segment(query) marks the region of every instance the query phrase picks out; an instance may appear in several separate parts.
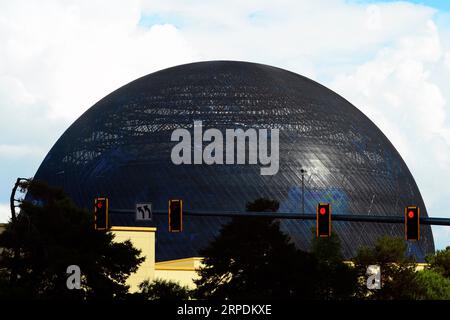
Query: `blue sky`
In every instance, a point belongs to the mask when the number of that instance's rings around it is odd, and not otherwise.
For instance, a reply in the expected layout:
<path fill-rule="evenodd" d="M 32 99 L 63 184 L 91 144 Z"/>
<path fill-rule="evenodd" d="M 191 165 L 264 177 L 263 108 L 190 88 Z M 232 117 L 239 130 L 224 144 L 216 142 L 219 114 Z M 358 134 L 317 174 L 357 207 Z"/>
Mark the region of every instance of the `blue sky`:
<path fill-rule="evenodd" d="M 447 183 L 450 179 L 450 44 L 450 1 L 362 1 L 328 0 L 230 1 L 134 0 L 59 1 L 55 0 L 0 1 L 0 222 L 9 217 L 8 201 L 11 188 L 16 178 L 33 176 L 44 156 L 66 128 L 99 99 L 126 83 L 146 74 L 171 66 L 195 61 L 224 59 L 253 61 L 281 67 L 314 79 L 342 95 L 366 114 L 389 138 L 400 153 L 413 174 L 424 198 L 429 213 L 433 216 L 450 216 L 446 209 L 450 193 Z M 433 228 L 437 247 L 450 245 L 450 228 Z"/>
<path fill-rule="evenodd" d="M 450 11 L 450 2 L 445 0 L 423 0 L 425 1 L 417 0 L 412 0 L 408 1 L 405 1 L 415 4 L 427 6 L 435 8 L 442 11 Z M 391 0 L 385 0 L 381 1 L 371 0 L 351 0 L 347 2 L 353 3 L 364 4 L 376 4 L 393 2 L 397 2 L 399 1 Z"/>

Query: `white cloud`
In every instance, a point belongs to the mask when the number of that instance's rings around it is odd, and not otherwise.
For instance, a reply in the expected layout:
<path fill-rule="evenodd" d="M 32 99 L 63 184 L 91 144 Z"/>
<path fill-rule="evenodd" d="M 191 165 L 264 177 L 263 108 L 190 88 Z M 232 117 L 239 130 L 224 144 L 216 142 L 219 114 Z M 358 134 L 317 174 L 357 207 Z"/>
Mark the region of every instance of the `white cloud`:
<path fill-rule="evenodd" d="M 445 64 L 450 71 L 450 53 L 447 53 L 445 57 Z"/>
<path fill-rule="evenodd" d="M 382 27 L 383 21 L 379 6 L 375 5 L 369 5 L 366 9 L 366 28 L 370 30 L 378 30 Z"/>
<path fill-rule="evenodd" d="M 342 0 L 294 1 L 259 1 L 255 3 L 233 0 L 225 2 L 205 2 L 163 1 L 143 1 L 145 15 L 171 16 L 182 25 L 181 32 L 197 50 L 202 59 L 240 59 L 271 63 L 304 74 L 303 63 L 297 65 L 296 60 L 313 62 L 319 68 L 340 67 L 364 56 L 372 54 L 372 50 L 380 46 L 393 41 L 400 36 L 415 33 L 418 28 L 417 23 L 430 19 L 435 11 L 430 8 L 403 3 L 391 3 L 367 7 L 362 5 L 349 4 Z"/>
<path fill-rule="evenodd" d="M 115 89 L 136 78 L 161 68 L 178 64 L 194 59 L 193 52 L 176 28 L 170 25 L 158 25 L 148 29 L 138 27 L 140 16 L 139 2 L 135 1 L 84 1 L 80 2 L 72 1 L 15 1 L 0 3 L 0 37 L 4 46 L 0 61 L 0 76 L 11 78 L 29 100 L 44 99 L 48 107 L 47 116 L 54 118 L 65 118 L 73 120 L 98 100 Z"/>
<path fill-rule="evenodd" d="M 64 1 L 18 1 L 0 3 L 0 40 L 4 47 L 0 54 L 0 76 L 15 82 L 18 99 L 26 99 L 28 104 L 40 102 L 40 108 L 45 108 L 42 113 L 48 118 L 69 123 L 106 94 L 136 78 L 162 68 L 196 60 L 225 59 L 249 60 L 278 65 L 314 78 L 319 78 L 326 68 L 340 68 L 352 62 L 353 55 L 365 55 L 381 44 L 392 41 L 400 35 L 415 33 L 417 21 L 428 19 L 433 13 L 432 9 L 410 5 L 406 3 L 364 6 L 346 4 L 342 1 L 283 1 L 279 3 L 264 1 L 257 4 L 234 1 L 223 3 L 187 3 L 183 1 Z M 172 23 L 143 28 L 138 25 L 141 16 L 151 15 L 174 16 Z M 174 27 L 178 22 L 182 28 Z"/>
<path fill-rule="evenodd" d="M 0 168 L 0 195 L 9 189 L 8 183 L 18 176 L 28 175 L 36 170 L 45 153 L 72 122 L 97 101 L 119 87 L 139 77 L 157 70 L 190 61 L 196 58 L 194 51 L 175 27 L 169 24 L 157 25 L 150 28 L 141 28 L 138 24 L 141 12 L 138 1 L 53 1 L 18 1 L 0 1 L 0 160 L 3 164 Z"/>
<path fill-rule="evenodd" d="M 7 223 L 9 220 L 11 216 L 11 212 L 10 209 L 9 204 L 4 203 L 0 203 L 0 223 Z"/>
<path fill-rule="evenodd" d="M 357 67 L 352 71 L 338 75 L 332 85 L 334 89 L 348 99 L 374 121 L 393 143 L 403 157 L 416 179 L 430 214 L 435 216 L 445 214 L 437 210 L 443 208 L 440 204 L 449 200 L 450 191 L 446 183 L 450 177 L 450 126 L 448 121 L 450 106 L 443 93 L 447 89 L 448 83 L 435 81 L 432 76 L 435 71 L 443 68 L 442 52 L 438 30 L 432 21 L 422 24 L 422 30 L 416 34 L 399 38 L 390 48 L 381 48 L 375 58 Z"/>
<path fill-rule="evenodd" d="M 45 150 L 42 148 L 30 145 L 10 145 L 0 144 L 0 160 L 7 158 L 33 157 L 43 159 L 43 158 L 49 150 Z"/>

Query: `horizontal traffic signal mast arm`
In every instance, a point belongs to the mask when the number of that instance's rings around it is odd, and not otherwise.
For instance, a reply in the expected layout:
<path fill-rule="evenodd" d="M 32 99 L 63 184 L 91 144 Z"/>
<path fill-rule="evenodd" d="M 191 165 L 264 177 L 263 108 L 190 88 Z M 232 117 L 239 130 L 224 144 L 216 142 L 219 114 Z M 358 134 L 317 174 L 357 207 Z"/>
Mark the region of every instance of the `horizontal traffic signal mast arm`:
<path fill-rule="evenodd" d="M 316 213 L 306 214 L 271 212 L 223 212 L 201 211 L 195 211 L 183 210 L 183 216 L 209 216 L 232 217 L 265 217 L 285 219 L 316 220 Z M 371 222 L 376 223 L 395 223 L 404 224 L 404 216 L 359 215 L 339 214 L 334 214 L 332 220 L 336 221 Z M 444 218 L 420 217 L 420 223 L 424 225 L 437 225 L 450 226 L 450 218 Z M 109 209 L 109 213 L 134 213 L 136 210 L 118 209 Z M 152 210 L 153 214 L 160 215 L 167 215 L 167 210 Z"/>

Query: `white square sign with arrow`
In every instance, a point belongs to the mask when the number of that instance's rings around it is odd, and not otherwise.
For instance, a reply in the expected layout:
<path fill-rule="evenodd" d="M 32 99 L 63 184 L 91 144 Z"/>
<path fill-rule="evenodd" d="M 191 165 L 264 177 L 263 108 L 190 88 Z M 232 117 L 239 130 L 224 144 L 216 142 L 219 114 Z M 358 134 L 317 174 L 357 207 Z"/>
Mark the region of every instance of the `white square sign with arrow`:
<path fill-rule="evenodd" d="M 146 203 L 144 204 L 136 204 L 136 220 L 139 221 L 152 220 L 152 204 L 150 203 Z"/>

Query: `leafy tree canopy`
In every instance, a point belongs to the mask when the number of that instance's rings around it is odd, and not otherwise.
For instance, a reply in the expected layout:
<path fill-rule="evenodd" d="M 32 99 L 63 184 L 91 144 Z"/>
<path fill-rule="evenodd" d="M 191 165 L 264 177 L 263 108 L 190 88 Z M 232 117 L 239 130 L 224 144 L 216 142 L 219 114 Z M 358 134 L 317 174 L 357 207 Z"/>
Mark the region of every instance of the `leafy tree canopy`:
<path fill-rule="evenodd" d="M 188 287 L 179 285 L 179 283 L 162 279 L 155 279 L 152 281 L 146 280 L 139 285 L 140 292 L 137 294 L 142 298 L 149 300 L 188 300 L 191 296 L 191 291 Z"/>
<path fill-rule="evenodd" d="M 373 247 L 364 247 L 360 248 L 357 255 L 354 259 L 355 265 L 362 281 L 360 298 L 364 298 L 388 300 L 398 299 L 402 300 L 409 299 L 415 299 L 423 294 L 422 289 L 416 278 L 416 265 L 413 259 L 406 255 L 406 242 L 401 238 L 394 238 L 386 236 L 378 239 Z M 381 284 L 382 288 L 378 290 L 369 290 L 365 288 L 366 268 L 370 265 L 379 265 L 381 270 Z"/>
<path fill-rule="evenodd" d="M 280 299 L 313 295 L 313 279 L 311 275 L 315 270 L 315 260 L 307 253 L 298 251 L 287 236 L 280 231 L 279 222 L 274 218 L 248 217 L 236 217 L 223 227 L 219 236 L 202 251 L 204 267 L 199 270 L 200 279 L 195 281 L 197 286 L 196 293 L 197 298 L 211 298 L 220 299 L 255 298 Z M 276 211 L 278 207 L 278 202 L 266 199 L 259 199 L 246 205 L 248 211 Z"/>
<path fill-rule="evenodd" d="M 341 250 L 341 243 L 338 235 L 333 232 L 330 237 L 322 238 L 317 238 L 313 235 L 312 251 L 318 262 L 318 268 L 317 273 L 319 276 L 316 282 L 316 288 L 318 292 L 318 297 L 323 300 L 338 299 L 350 299 L 355 297 L 358 291 L 358 275 L 355 269 L 349 264 L 344 262 Z"/>
<path fill-rule="evenodd" d="M 437 250 L 435 254 L 428 256 L 426 259 L 429 265 L 429 268 L 439 273 L 448 279 L 450 279 L 450 246 L 448 246 L 443 250 Z"/>
<path fill-rule="evenodd" d="M 438 272 L 426 269 L 417 273 L 417 281 L 422 290 L 421 294 L 418 294 L 417 299 L 433 300 L 450 300 L 450 280 Z"/>
<path fill-rule="evenodd" d="M 27 191 L 27 201 L 22 201 L 16 223 L 9 222 L 5 231 L 0 235 L 0 247 L 4 247 L 0 261 L 0 293 L 9 298 L 41 298 L 76 299 L 125 297 L 129 288 L 125 283 L 128 276 L 135 271 L 144 258 L 140 258 L 140 251 L 134 248 L 129 241 L 119 243 L 113 242 L 113 234 L 95 231 L 93 227 L 93 215 L 88 211 L 78 208 L 62 190 L 48 186 L 38 181 L 32 181 L 21 184 L 23 191 Z M 68 290 L 66 283 L 68 275 L 66 272 L 69 265 L 76 265 L 80 267 L 81 273 L 81 290 Z"/>
<path fill-rule="evenodd" d="M 279 221 L 273 218 L 251 217 L 238 217 L 232 219 L 229 224 L 224 226 L 219 236 L 203 250 L 204 262 L 204 267 L 199 271 L 200 279 L 195 281 L 197 285 L 196 296 L 200 298 L 231 299 L 253 298 L 280 299 L 317 299 L 348 298 L 352 296 L 356 287 L 356 274 L 352 274 L 351 268 L 343 263 L 340 251 L 340 243 L 336 235 L 331 242 L 325 240 L 319 241 L 313 245 L 315 249 L 313 253 L 304 252 L 296 248 L 289 237 L 281 231 Z M 278 207 L 278 201 L 266 199 L 258 199 L 246 205 L 248 211 L 276 211 Z M 340 280 L 333 281 L 333 277 Z"/>

